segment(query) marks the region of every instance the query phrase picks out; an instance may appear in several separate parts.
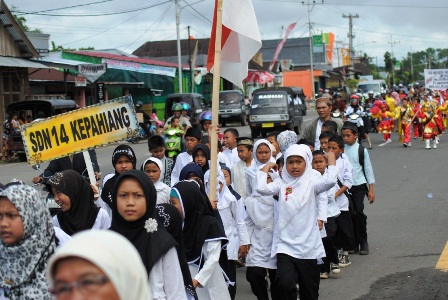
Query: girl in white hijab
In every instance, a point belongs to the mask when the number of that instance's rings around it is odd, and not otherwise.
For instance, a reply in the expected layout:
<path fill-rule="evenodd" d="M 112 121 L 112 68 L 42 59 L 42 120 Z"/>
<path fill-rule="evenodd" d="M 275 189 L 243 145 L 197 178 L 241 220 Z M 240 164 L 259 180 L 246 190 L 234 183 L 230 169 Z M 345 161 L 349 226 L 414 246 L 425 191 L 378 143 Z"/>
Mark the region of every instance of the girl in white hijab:
<path fill-rule="evenodd" d="M 170 194 L 171 188 L 163 182 L 164 167 L 162 161 L 154 157 L 150 157 L 142 164 L 141 169 L 143 171 L 148 175 L 153 183 L 157 193 L 157 204 L 169 203 Z"/>
<path fill-rule="evenodd" d="M 115 300 L 147 300 L 152 299 L 149 288 L 147 272 L 137 251 L 127 239 L 119 234 L 112 231 L 89 230 L 79 233 L 74 236 L 56 251 L 55 255 L 50 258 L 48 276 L 52 293 L 58 298 L 76 293 L 83 293 L 89 297 L 98 296 L 94 299 Z"/>
<path fill-rule="evenodd" d="M 262 195 L 278 195 L 278 220 L 275 224 L 274 233 L 274 241 L 272 249 L 272 255 L 277 255 L 277 282 L 281 295 L 281 299 L 296 299 L 296 282 L 298 277 L 300 299 L 318 299 L 318 295 L 320 275 L 320 268 L 317 260 L 326 256 L 320 233 L 327 216 L 327 205 L 325 197 L 318 198 L 319 194 L 328 190 L 336 183 L 337 170 L 335 158 L 333 153 L 324 154 L 329 163 L 328 172 L 323 176 L 317 171 L 312 169 L 312 154 L 310 148 L 305 145 L 291 145 L 285 152 L 285 163 L 283 167 L 282 176 L 271 183 L 266 182 L 269 170 L 277 168 L 275 164 L 268 163 L 257 174 L 258 185 L 256 190 Z M 317 200 L 323 198 L 323 201 Z"/>

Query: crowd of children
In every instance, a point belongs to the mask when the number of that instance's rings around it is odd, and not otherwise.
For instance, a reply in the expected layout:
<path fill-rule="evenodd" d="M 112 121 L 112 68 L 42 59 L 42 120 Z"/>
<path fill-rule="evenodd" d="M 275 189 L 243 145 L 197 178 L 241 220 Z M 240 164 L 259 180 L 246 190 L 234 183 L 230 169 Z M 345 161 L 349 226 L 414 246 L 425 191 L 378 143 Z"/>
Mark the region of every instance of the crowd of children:
<path fill-rule="evenodd" d="M 100 198 L 93 198 L 97 187 L 89 185 L 75 170 L 58 172 L 49 179 L 48 187 L 62 210 L 53 217 L 28 212 L 27 201 L 35 196 L 31 187 L 15 183 L 0 188 L 0 224 L 3 232 L 11 232 L 1 236 L 0 251 L 6 255 L 0 269 L 0 299 L 23 299 L 36 288 L 45 300 L 52 294 L 61 299 L 68 294 L 78 292 L 93 296 L 107 284 L 109 288 L 109 300 L 124 292 L 110 267 L 100 259 L 92 261 L 99 253 L 86 254 L 84 250 L 91 240 L 116 240 L 117 247 L 134 247 L 138 256 L 129 258 L 144 268 L 134 283 L 129 283 L 128 289 L 132 290 L 134 284 L 141 299 L 235 299 L 237 289 L 236 266 L 246 265 L 246 279 L 257 299 L 279 299 L 318 299 L 320 280 L 341 272 L 341 268 L 351 265 L 349 253 L 369 254 L 367 235 L 367 218 L 364 212 L 364 197 L 371 203 L 375 200 L 373 171 L 367 150 L 357 143 L 358 128 L 347 123 L 339 133 L 336 122 L 328 121 L 323 124 L 319 138 L 321 149 L 314 149 L 314 142 L 298 139 L 293 131 L 269 132 L 267 139 L 255 140 L 240 136 L 235 128 L 227 128 L 221 137 L 225 149 L 210 149 L 207 142 L 213 131 L 209 128 L 189 127 L 185 133 L 185 152 L 180 153 L 175 160 L 166 157 L 163 137 L 156 135 L 147 139 L 151 157 L 138 166 L 136 153 L 128 144 L 116 146 L 111 156 L 115 173 L 105 177 Z M 30 253 L 30 267 L 12 281 L 5 280 L 20 255 L 19 251 Z M 86 262 L 99 270 L 88 285 L 82 273 L 75 272 L 70 276 L 61 271 L 67 262 L 72 270 L 88 266 Z M 124 237 L 124 241 L 113 235 L 84 235 L 80 232 L 91 229 L 110 230 Z M 210 164 L 218 164 L 217 186 L 210 186 Z M 210 161 L 210 151 L 220 151 L 222 157 L 216 162 Z M 48 226 L 37 229 L 29 226 L 43 221 Z M 117 259 L 115 268 L 123 264 L 123 274 L 127 274 L 126 264 Z M 116 252 L 99 248 L 107 258 Z M 141 287 L 141 280 L 147 282 L 149 290 Z M 46 281 L 48 260 L 51 269 Z M 21 229 L 14 222 L 22 222 Z M 79 247 L 72 244 L 79 239 Z M 39 210 L 32 204 L 29 209 Z"/>

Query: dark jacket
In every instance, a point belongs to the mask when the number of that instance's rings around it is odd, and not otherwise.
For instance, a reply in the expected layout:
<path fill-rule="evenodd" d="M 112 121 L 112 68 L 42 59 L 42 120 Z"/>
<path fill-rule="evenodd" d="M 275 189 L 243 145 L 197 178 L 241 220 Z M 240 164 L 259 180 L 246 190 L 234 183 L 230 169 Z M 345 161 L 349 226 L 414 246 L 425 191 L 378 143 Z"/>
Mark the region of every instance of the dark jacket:
<path fill-rule="evenodd" d="M 77 171 L 81 176 L 86 169 L 86 165 L 84 159 L 83 153 L 78 153 L 73 155 L 73 165 L 68 155 L 67 156 L 53 160 L 49 163 L 48 167 L 44 170 L 43 175 L 44 178 L 47 178 L 53 175 L 57 172 L 59 172 L 71 169 Z M 94 149 L 90 149 L 92 150 L 88 150 L 90 155 L 94 171 L 101 172 L 98 164 L 97 159 L 96 153 Z M 87 171 L 83 174 L 87 177 Z"/>

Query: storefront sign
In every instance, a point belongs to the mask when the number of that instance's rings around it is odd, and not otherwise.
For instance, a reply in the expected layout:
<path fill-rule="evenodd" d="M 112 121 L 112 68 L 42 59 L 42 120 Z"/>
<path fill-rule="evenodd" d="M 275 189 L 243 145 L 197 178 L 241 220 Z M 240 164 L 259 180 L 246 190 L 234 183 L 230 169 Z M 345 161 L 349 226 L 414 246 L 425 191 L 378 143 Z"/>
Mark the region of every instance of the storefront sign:
<path fill-rule="evenodd" d="M 78 72 L 83 76 L 90 82 L 92 83 L 94 82 L 104 74 L 106 73 L 107 69 L 107 65 L 103 63 L 104 64 L 88 64 L 78 65 Z"/>
<path fill-rule="evenodd" d="M 106 101 L 105 100 L 105 87 L 104 83 L 97 83 L 96 86 L 97 103 L 98 102 Z"/>
<path fill-rule="evenodd" d="M 176 68 L 159 66 L 144 64 L 134 62 L 124 61 L 109 59 L 102 59 L 103 63 L 107 64 L 108 68 L 124 70 L 132 71 L 142 73 L 147 73 L 152 74 L 163 75 L 173 77 L 175 77 L 176 72 Z"/>
<path fill-rule="evenodd" d="M 109 101 L 48 118 L 43 120 L 26 124 L 21 127 L 23 140 L 26 153 L 29 164 L 35 164 L 47 161 L 111 143 L 120 141 L 137 135 L 139 126 L 137 122 L 133 102 L 131 97 L 121 97 Z"/>

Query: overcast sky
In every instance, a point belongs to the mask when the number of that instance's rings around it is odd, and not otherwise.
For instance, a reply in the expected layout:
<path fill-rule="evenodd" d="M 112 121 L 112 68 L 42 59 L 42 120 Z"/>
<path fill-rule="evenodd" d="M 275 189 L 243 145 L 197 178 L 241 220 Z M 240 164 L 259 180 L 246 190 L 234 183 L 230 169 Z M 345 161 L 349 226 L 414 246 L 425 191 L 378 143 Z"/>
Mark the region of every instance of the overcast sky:
<path fill-rule="evenodd" d="M 38 28 L 51 35 L 50 39 L 58 45 L 74 48 L 92 46 L 96 49 L 117 48 L 130 53 L 147 41 L 170 40 L 176 38 L 175 4 L 173 0 L 80 0 L 76 1 L 42 0 L 37 1 L 25 0 L 6 0 L 8 7 L 15 6 L 20 10 L 32 13 L 24 15 L 30 28 Z M 362 51 L 377 59 L 379 65 L 384 65 L 383 56 L 386 51 L 390 52 L 392 42 L 394 55 L 400 59 L 412 50 L 413 52 L 430 48 L 448 48 L 447 18 L 448 0 L 329 0 L 322 3 L 317 0 L 310 14 L 314 35 L 323 32 L 333 32 L 340 48 L 348 43 L 347 33 L 349 21 L 341 15 L 358 14 L 359 18 L 353 19 L 354 47 L 356 51 Z M 262 39 L 277 39 L 283 37 L 282 27 L 287 28 L 289 24 L 298 20 L 297 25 L 290 37 L 308 37 L 308 7 L 296 0 L 253 0 Z M 181 38 L 187 39 L 187 26 L 191 26 L 191 35 L 197 38 L 209 38 L 213 13 L 214 0 L 180 0 L 181 11 L 180 18 Z M 66 15 L 62 16 L 39 15 L 35 12 L 43 14 Z M 68 6 L 78 6 L 73 8 L 57 9 Z M 97 15 L 103 16 L 85 16 L 86 14 Z M 107 13 L 119 14 L 103 15 Z"/>

